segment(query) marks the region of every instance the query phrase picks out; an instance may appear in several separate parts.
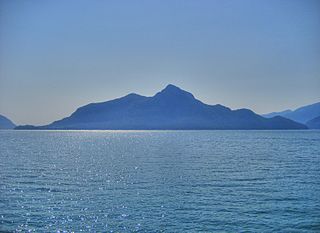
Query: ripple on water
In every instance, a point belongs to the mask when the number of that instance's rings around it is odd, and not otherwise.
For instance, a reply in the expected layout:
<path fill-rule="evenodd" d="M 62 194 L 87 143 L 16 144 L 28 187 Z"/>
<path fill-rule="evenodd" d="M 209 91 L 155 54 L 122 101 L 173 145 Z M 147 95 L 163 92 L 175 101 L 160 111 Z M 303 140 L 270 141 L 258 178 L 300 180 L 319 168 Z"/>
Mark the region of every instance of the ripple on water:
<path fill-rule="evenodd" d="M 320 232 L 320 131 L 149 131 L 139 132 L 121 131 L 0 131 L 0 232 L 12 231 L 51 232 L 156 232 L 160 231 L 177 232 Z"/>

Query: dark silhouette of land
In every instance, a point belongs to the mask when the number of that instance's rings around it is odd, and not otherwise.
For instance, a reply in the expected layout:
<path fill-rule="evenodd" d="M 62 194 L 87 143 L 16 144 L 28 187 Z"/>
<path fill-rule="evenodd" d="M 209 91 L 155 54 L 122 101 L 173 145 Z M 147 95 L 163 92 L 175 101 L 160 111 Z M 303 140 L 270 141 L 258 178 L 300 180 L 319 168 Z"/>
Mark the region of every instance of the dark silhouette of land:
<path fill-rule="evenodd" d="M 100 103 L 92 103 L 79 108 L 70 116 L 52 123 L 44 126 L 34 127 L 29 125 L 17 127 L 17 129 L 111 129 L 115 130 L 119 129 L 128 130 L 168 129 L 176 130 L 180 129 L 184 130 L 193 129 L 201 130 L 210 129 L 307 129 L 305 125 L 293 121 L 279 116 L 268 119 L 261 116 L 248 109 L 231 110 L 230 108 L 220 105 L 211 105 L 205 104 L 195 98 L 192 94 L 173 85 L 169 85 L 152 97 L 147 97 L 136 94 L 130 94 L 124 97 Z"/>
<path fill-rule="evenodd" d="M 293 111 L 291 110 L 287 110 L 280 112 L 275 112 L 267 114 L 263 114 L 262 116 L 269 118 L 269 117 L 280 116 L 293 120 L 300 123 L 305 124 L 309 121 L 315 118 L 320 116 L 320 102 L 309 105 L 300 107 Z"/>
<path fill-rule="evenodd" d="M 0 115 L 0 129 L 12 129 L 16 127 L 16 126 L 11 120 L 6 117 L 2 115 Z"/>
<path fill-rule="evenodd" d="M 310 129 L 320 129 L 320 116 L 317 117 L 313 119 L 308 121 L 306 124 Z"/>

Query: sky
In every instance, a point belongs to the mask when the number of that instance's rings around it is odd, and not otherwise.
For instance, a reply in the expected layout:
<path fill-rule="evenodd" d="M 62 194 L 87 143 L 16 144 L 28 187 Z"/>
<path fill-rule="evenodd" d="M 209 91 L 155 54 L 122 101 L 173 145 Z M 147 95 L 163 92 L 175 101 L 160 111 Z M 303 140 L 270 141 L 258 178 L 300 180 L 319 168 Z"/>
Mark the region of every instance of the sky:
<path fill-rule="evenodd" d="M 170 83 L 194 94 L 197 99 L 209 104 L 222 104 L 233 109 L 249 108 L 258 113 L 264 113 L 298 107 L 320 101 L 320 1 L 314 0 L 129 0 L 23 0 L 0 0 L 0 113 L 8 117 L 17 124 L 28 124 L 43 125 L 70 115 L 77 108 L 88 103 L 107 101 L 133 92 L 150 97 Z"/>

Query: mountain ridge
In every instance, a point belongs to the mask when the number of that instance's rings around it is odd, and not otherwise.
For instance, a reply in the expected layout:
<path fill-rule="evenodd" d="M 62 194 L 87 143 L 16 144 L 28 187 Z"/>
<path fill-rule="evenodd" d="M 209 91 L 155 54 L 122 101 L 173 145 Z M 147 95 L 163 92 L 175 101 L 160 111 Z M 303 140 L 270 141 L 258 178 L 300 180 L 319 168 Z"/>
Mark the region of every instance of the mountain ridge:
<path fill-rule="evenodd" d="M 208 105 L 195 98 L 192 93 L 186 91 L 169 83 L 164 89 L 152 96 L 148 97 L 132 93 L 123 97 L 103 102 L 93 103 L 80 107 L 68 117 L 62 119 L 54 122 L 48 125 L 37 127 L 37 129 L 89 129 L 132 130 L 153 130 L 180 129 L 184 130 L 203 129 L 306 129 L 306 126 L 281 117 L 276 117 L 267 119 L 259 115 L 248 109 L 241 109 L 233 110 L 220 104 L 214 105 Z"/>
<path fill-rule="evenodd" d="M 294 110 L 287 110 L 279 112 L 274 112 L 266 114 L 262 114 L 263 117 L 267 117 L 267 118 L 275 116 L 281 116 L 292 120 L 300 123 L 305 124 L 309 121 L 319 116 L 320 116 L 320 102 L 316 102 L 318 103 L 309 104 L 309 105 L 302 106 Z"/>

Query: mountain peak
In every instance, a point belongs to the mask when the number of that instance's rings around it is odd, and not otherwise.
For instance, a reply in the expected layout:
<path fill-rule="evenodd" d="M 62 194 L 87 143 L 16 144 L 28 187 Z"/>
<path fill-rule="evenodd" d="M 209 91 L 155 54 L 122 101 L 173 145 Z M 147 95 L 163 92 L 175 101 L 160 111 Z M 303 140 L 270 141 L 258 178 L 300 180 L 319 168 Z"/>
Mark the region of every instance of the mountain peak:
<path fill-rule="evenodd" d="M 168 84 L 165 88 L 156 94 L 155 96 L 183 96 L 188 97 L 194 99 L 194 96 L 190 93 L 174 85 L 170 84 Z"/>
<path fill-rule="evenodd" d="M 168 84 L 163 90 L 182 90 L 180 88 L 172 84 Z"/>

